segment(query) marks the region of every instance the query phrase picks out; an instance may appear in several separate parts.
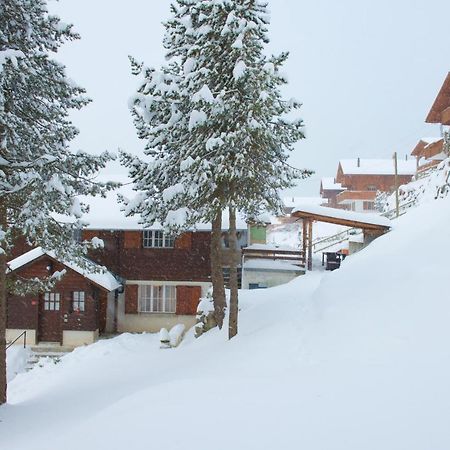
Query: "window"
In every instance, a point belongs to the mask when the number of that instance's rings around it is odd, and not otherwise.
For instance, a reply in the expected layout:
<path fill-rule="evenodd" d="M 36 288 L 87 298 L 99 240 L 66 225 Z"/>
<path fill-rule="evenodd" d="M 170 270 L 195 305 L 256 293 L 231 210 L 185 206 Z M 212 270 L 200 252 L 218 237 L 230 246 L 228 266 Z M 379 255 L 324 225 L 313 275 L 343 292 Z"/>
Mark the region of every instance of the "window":
<path fill-rule="evenodd" d="M 143 235 L 143 248 L 174 248 L 174 237 L 163 232 L 159 230 L 144 230 Z"/>
<path fill-rule="evenodd" d="M 176 286 L 160 285 L 139 285 L 139 311 L 146 313 L 176 313 Z"/>
<path fill-rule="evenodd" d="M 77 228 L 72 231 L 72 237 L 73 241 L 77 243 L 81 243 L 82 241 L 82 230 L 81 228 Z"/>
<path fill-rule="evenodd" d="M 72 311 L 77 312 L 84 312 L 85 310 L 85 292 L 79 291 L 72 293 Z"/>
<path fill-rule="evenodd" d="M 364 201 L 363 204 L 363 210 L 374 210 L 375 208 L 374 202 L 368 201 Z"/>
<path fill-rule="evenodd" d="M 49 311 L 59 311 L 60 307 L 60 294 L 58 293 L 45 293 L 44 296 L 44 310 Z"/>
<path fill-rule="evenodd" d="M 369 185 L 368 187 L 367 185 L 367 190 L 370 191 L 375 191 L 379 190 L 377 188 L 377 186 L 373 185 Z"/>

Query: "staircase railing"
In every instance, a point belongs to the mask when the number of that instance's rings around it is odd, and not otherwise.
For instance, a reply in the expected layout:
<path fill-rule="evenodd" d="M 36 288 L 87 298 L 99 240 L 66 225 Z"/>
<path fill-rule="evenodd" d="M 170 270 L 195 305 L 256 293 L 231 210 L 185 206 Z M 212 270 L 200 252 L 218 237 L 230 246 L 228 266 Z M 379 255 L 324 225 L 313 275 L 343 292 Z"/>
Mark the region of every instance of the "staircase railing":
<path fill-rule="evenodd" d="M 313 242 L 313 252 L 316 253 L 320 252 L 326 249 L 343 242 L 351 236 L 355 236 L 361 234 L 361 230 L 357 228 L 351 228 L 338 233 L 337 234 L 318 239 Z M 413 206 L 417 202 L 414 200 L 404 203 L 399 206 L 399 214 L 400 216 L 406 213 L 409 208 Z M 396 219 L 396 209 L 392 209 L 382 214 L 381 215 L 391 219 Z"/>
<path fill-rule="evenodd" d="M 13 341 L 8 344 L 7 343 L 6 350 L 8 349 L 23 336 L 23 347 L 26 348 L 26 337 L 27 331 L 23 331 L 20 335 L 16 337 Z"/>

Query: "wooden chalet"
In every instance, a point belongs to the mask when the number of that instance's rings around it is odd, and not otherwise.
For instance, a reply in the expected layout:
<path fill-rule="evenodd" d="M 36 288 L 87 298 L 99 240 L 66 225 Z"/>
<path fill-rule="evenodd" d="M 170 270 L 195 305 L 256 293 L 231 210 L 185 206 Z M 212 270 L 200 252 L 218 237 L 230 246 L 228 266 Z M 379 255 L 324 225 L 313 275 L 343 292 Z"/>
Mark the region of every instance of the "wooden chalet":
<path fill-rule="evenodd" d="M 375 208 L 374 201 L 378 191 L 385 192 L 392 192 L 395 188 L 395 171 L 393 159 L 366 159 L 356 158 L 354 159 L 346 159 L 339 161 L 336 177 L 333 179 L 334 183 L 332 184 L 333 190 L 328 189 L 324 189 L 324 183 L 322 180 L 321 192 L 321 196 L 328 199 L 329 206 L 359 212 L 372 212 Z M 407 159 L 402 161 L 398 161 L 398 183 L 403 184 L 408 183 L 414 175 L 416 170 L 416 163 L 412 160 Z M 339 186 L 340 192 L 338 192 L 337 186 Z"/>
<path fill-rule="evenodd" d="M 320 196 L 327 201 L 322 205 L 331 207 L 336 208 L 338 207 L 337 196 L 347 189 L 340 184 L 342 183 L 337 183 L 335 178 L 331 177 L 324 177 L 321 181 L 320 192 Z"/>
<path fill-rule="evenodd" d="M 441 124 L 441 126 L 450 126 L 450 71 L 446 77 L 442 86 L 427 116 L 425 122 L 432 124 Z"/>
<path fill-rule="evenodd" d="M 448 157 L 444 151 L 444 138 L 441 137 L 437 138 L 421 138 L 411 153 L 416 159 L 416 170 L 418 175 L 434 167 Z"/>

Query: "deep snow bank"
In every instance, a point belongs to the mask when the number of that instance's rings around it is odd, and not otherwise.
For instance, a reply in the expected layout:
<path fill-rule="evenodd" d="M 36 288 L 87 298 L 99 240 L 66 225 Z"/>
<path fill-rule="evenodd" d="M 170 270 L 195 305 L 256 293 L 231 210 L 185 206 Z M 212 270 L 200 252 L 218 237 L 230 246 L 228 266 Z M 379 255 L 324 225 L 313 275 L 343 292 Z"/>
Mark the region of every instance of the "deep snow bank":
<path fill-rule="evenodd" d="M 75 351 L 56 366 L 42 368 L 16 377 L 10 385 L 10 405 L 0 409 L 0 447 L 10 450 L 105 449 L 221 449 L 396 450 L 448 450 L 450 446 L 450 326 L 450 301 L 448 293 L 448 255 L 450 251 L 450 198 L 423 205 L 396 221 L 394 230 L 376 241 L 363 251 L 347 259 L 340 270 L 326 275 L 310 274 L 287 285 L 262 291 L 243 291 L 239 336 L 231 342 L 226 342 L 226 332 L 212 331 L 198 340 L 188 337 L 177 350 L 160 350 L 156 335 L 125 335 Z"/>

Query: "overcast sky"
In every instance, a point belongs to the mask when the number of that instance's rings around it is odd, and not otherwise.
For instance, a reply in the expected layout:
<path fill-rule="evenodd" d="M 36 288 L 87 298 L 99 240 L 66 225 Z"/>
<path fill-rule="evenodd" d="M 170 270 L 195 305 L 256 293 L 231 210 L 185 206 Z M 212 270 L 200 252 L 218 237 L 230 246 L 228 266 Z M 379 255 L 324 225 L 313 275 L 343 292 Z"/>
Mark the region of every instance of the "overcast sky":
<path fill-rule="evenodd" d="M 335 176 L 338 159 L 356 157 L 390 157 L 395 150 L 402 155 L 409 154 L 420 137 L 439 135 L 439 127 L 424 124 L 425 117 L 450 67 L 449 57 L 450 39 L 450 0 L 271 0 L 269 4 L 272 18 L 269 51 L 275 53 L 288 50 L 291 57 L 286 67 L 289 83 L 285 93 L 303 102 L 301 114 L 306 126 L 307 139 L 299 142 L 291 158 L 293 166 L 315 170 L 316 175 L 307 182 L 302 182 L 292 195 L 317 195 L 321 176 Z M 162 0 L 50 0 L 50 12 L 59 14 L 63 20 L 74 24 L 83 39 L 64 45 L 57 58 L 67 66 L 68 76 L 87 89 L 93 103 L 72 117 L 81 132 L 73 147 L 92 152 L 122 148 L 140 155 L 145 143 L 137 139 L 127 104 L 137 85 L 137 81 L 131 74 L 127 55 L 132 55 L 149 65 L 160 66 L 164 57 L 162 42 L 163 29 L 161 22 L 169 17 L 170 1 Z M 113 178 L 121 168 L 115 167 L 110 169 Z"/>

